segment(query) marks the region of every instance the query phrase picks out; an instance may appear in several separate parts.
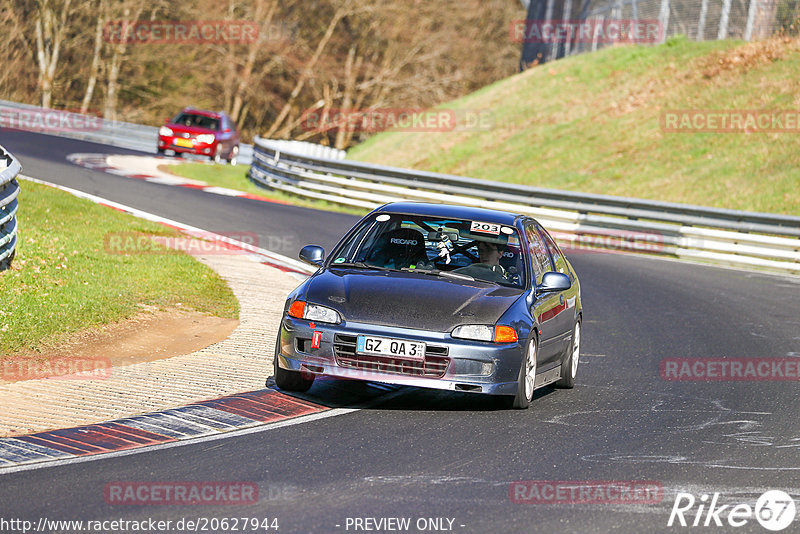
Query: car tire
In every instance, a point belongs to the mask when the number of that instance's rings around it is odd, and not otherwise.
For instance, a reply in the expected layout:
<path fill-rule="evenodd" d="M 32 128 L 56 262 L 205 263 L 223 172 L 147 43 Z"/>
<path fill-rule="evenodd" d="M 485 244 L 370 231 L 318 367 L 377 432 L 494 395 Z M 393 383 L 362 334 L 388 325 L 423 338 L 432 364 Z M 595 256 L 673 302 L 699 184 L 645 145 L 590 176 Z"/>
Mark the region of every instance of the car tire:
<path fill-rule="evenodd" d="M 566 369 L 566 373 L 555 385 L 560 388 L 569 389 L 574 388 L 580 354 L 581 328 L 581 321 L 579 317 L 574 326 L 572 340 L 568 353 L 562 361 L 562 374 Z"/>
<path fill-rule="evenodd" d="M 231 166 L 235 166 L 237 164 L 237 160 L 239 152 L 239 146 L 237 145 L 232 149 L 227 161 Z"/>
<path fill-rule="evenodd" d="M 506 404 L 507 408 L 520 409 L 527 409 L 530 405 L 533 398 L 534 391 L 536 367 L 538 352 L 538 338 L 535 333 L 532 335 L 520 367 L 517 384 L 517 391 L 516 395 L 507 397 Z"/>
<path fill-rule="evenodd" d="M 308 378 L 301 372 L 281 368 L 278 362 L 280 349 L 280 331 L 277 340 L 273 365 L 274 369 L 275 384 L 281 389 L 286 391 L 301 392 L 305 392 L 309 390 L 313 384 L 314 380 L 314 375 L 308 372 Z"/>
<path fill-rule="evenodd" d="M 210 158 L 213 162 L 218 164 L 222 162 L 222 149 L 221 144 L 217 144 L 216 147 L 215 152 Z"/>

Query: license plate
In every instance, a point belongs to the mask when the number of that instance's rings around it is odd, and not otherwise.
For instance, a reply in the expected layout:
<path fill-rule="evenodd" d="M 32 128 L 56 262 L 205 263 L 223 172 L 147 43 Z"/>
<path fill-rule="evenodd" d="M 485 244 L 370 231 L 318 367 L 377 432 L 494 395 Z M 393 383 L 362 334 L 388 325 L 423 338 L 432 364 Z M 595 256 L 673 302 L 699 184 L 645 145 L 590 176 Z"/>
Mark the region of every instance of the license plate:
<path fill-rule="evenodd" d="M 191 148 L 193 147 L 193 143 L 191 139 L 187 139 L 177 138 L 173 141 L 176 146 Z"/>
<path fill-rule="evenodd" d="M 424 342 L 418 342 L 362 335 L 357 337 L 357 345 L 356 350 L 357 354 L 388 356 L 403 359 L 423 361 L 424 360 L 426 345 Z"/>

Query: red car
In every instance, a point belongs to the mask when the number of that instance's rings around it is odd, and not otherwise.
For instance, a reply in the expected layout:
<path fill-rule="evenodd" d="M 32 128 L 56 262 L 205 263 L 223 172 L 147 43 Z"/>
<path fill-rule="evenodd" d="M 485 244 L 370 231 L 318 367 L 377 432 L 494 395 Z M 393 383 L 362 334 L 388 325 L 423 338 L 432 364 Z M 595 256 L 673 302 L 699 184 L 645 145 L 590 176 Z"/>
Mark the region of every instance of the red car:
<path fill-rule="evenodd" d="M 207 156 L 218 164 L 224 159 L 231 165 L 235 165 L 239 151 L 239 133 L 235 124 L 226 113 L 201 110 L 190 108 L 185 108 L 176 116 L 159 129 L 159 137 L 157 149 L 158 154 L 164 154 L 166 150 L 172 150 L 176 156 L 186 153 Z"/>

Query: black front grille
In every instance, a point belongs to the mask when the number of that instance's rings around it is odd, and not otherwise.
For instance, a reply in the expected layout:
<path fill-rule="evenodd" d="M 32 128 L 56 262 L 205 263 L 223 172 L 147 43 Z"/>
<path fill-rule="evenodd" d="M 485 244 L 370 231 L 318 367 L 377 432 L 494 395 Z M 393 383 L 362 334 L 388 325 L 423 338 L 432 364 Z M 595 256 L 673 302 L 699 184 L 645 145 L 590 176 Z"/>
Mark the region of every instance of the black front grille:
<path fill-rule="evenodd" d="M 450 362 L 447 347 L 427 345 L 424 361 L 415 361 L 389 357 L 361 355 L 356 354 L 357 335 L 335 334 L 334 339 L 334 353 L 338 366 L 368 371 L 416 376 L 430 378 L 441 378 L 445 373 Z"/>

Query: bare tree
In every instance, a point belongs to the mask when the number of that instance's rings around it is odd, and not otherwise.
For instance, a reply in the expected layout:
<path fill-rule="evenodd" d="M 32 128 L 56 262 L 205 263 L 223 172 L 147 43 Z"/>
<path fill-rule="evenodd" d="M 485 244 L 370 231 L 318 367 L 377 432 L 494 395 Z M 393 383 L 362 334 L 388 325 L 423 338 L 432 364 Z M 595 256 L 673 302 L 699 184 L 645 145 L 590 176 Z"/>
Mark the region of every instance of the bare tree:
<path fill-rule="evenodd" d="M 80 112 L 85 114 L 87 112 L 93 96 L 99 73 L 101 60 L 101 54 L 103 46 L 103 35 L 104 27 L 108 19 L 106 1 L 104 0 L 97 0 L 96 6 L 92 2 L 92 7 L 96 7 L 97 12 L 92 59 L 89 75 L 87 82 L 86 88 L 82 102 Z"/>
<path fill-rule="evenodd" d="M 254 20 L 258 22 L 260 27 L 259 38 L 253 43 L 249 44 L 248 51 L 244 66 L 238 78 L 232 104 L 230 111 L 234 120 L 240 120 L 242 114 L 245 94 L 250 86 L 254 67 L 259 49 L 265 39 L 270 37 L 270 30 L 278 5 L 277 1 L 270 1 L 268 9 L 266 0 L 256 0 L 256 5 L 254 11 Z"/>
<path fill-rule="evenodd" d="M 271 125 L 266 134 L 266 137 L 271 137 L 280 129 L 290 112 L 296 100 L 300 94 L 309 78 L 312 76 L 315 67 L 331 38 L 338 23 L 349 13 L 354 9 L 354 4 L 353 0 L 344 0 L 339 4 L 329 22 L 326 29 L 319 42 L 314 53 L 305 66 L 297 80 L 286 102 Z M 283 127 L 277 137 L 285 137 L 290 131 Z"/>
<path fill-rule="evenodd" d="M 124 35 L 119 40 L 112 45 L 112 54 L 108 64 L 107 71 L 105 102 L 103 116 L 109 120 L 116 120 L 118 100 L 120 70 L 128 47 L 127 40 Z M 130 2 L 125 1 L 122 6 L 123 19 L 127 21 L 135 21 L 139 19 L 143 10 L 143 4 L 134 0 Z"/>
<path fill-rule="evenodd" d="M 83 109 L 100 108 L 108 117 L 155 124 L 181 106 L 190 105 L 223 109 L 234 115 L 245 139 L 258 132 L 275 137 L 303 138 L 344 148 L 371 135 L 351 122 L 332 124 L 327 118 L 335 108 L 371 111 L 381 107 L 424 108 L 460 96 L 516 71 L 518 46 L 507 38 L 508 23 L 525 15 L 519 4 L 508 0 L 462 0 L 457 11 L 441 2 L 413 1 L 414 8 L 395 0 L 195 0 L 191 3 L 157 0 L 0 0 L 0 22 L 5 31 L 0 47 L 0 98 L 45 105 L 70 104 Z M 102 34 L 111 20 L 245 20 L 259 24 L 259 42 L 197 45 L 178 42 L 135 46 L 130 42 L 107 41 Z M 324 116 L 322 131 L 309 129 L 303 114 L 311 111 Z"/>
<path fill-rule="evenodd" d="M 37 53 L 37 60 L 39 71 L 39 86 L 41 94 L 41 106 L 47 108 L 51 107 L 53 84 L 62 44 L 67 30 L 67 20 L 71 10 L 71 0 L 64 0 L 59 6 L 53 0 L 38 0 L 38 10 L 35 25 L 35 34 Z"/>

